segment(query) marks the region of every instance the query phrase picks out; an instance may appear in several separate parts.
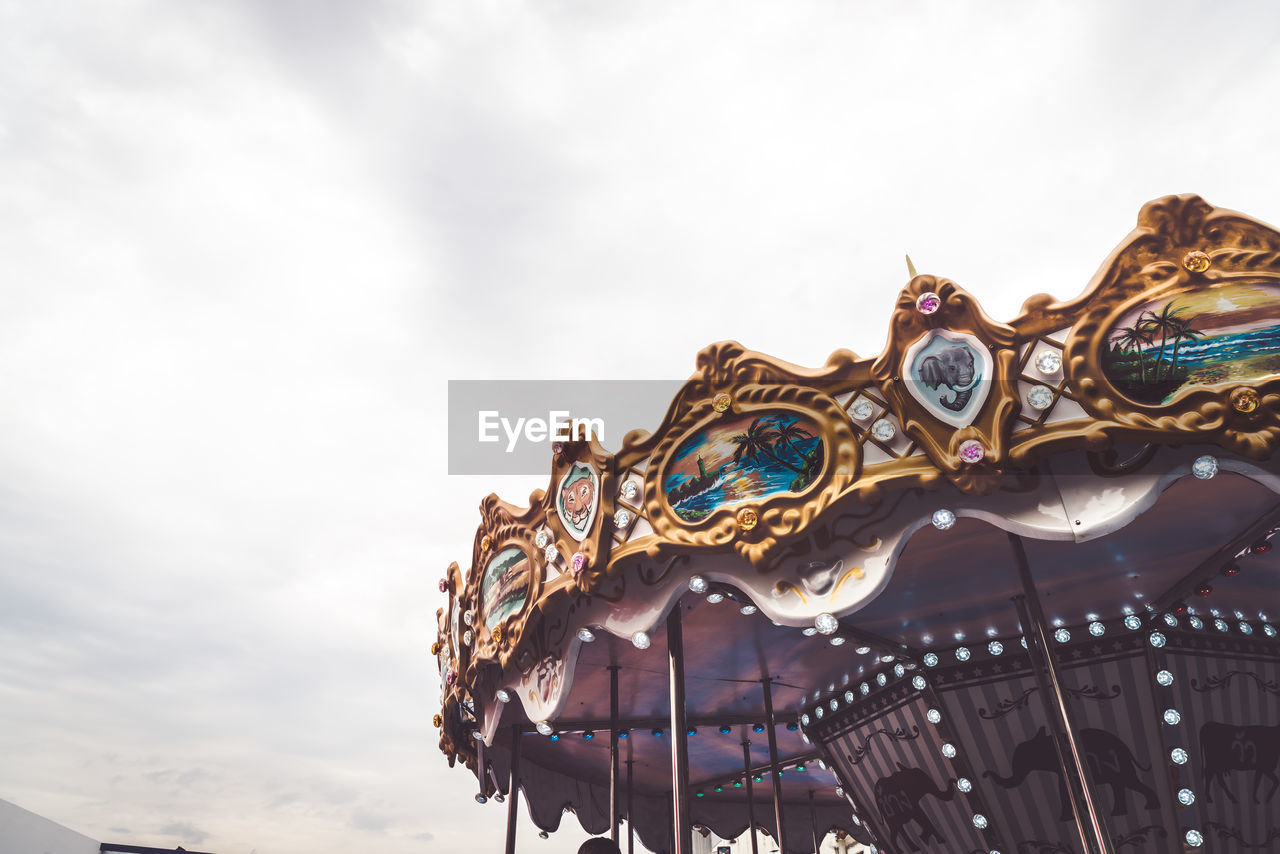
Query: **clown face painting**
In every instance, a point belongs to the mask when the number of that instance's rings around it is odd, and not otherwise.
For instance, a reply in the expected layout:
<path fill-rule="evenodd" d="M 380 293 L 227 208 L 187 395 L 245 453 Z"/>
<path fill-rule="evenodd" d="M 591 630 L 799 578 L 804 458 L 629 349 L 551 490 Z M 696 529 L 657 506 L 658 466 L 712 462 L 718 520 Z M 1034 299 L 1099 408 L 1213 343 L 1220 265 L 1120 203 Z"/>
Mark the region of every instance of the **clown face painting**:
<path fill-rule="evenodd" d="M 583 541 L 590 531 L 598 506 L 598 477 L 588 466 L 576 462 L 561 480 L 556 497 L 556 510 L 567 532 L 577 541 Z"/>

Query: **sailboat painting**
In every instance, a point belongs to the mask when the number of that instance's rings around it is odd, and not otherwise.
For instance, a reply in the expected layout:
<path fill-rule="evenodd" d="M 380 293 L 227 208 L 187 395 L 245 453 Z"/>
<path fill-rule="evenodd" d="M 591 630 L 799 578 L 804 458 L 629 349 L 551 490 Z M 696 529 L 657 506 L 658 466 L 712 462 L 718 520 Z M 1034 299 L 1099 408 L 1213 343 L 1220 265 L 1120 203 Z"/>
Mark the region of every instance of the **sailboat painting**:
<path fill-rule="evenodd" d="M 750 413 L 718 420 L 685 439 L 671 456 L 663 477 L 662 487 L 669 505 L 682 520 L 700 522 L 716 510 L 780 493 L 798 493 L 804 491 L 821 472 L 826 454 L 819 427 L 809 418 L 796 413 L 779 412 Z"/>
<path fill-rule="evenodd" d="M 1257 283 L 1233 283 L 1210 289 L 1153 300 L 1133 308 L 1116 321 L 1108 333 L 1102 356 L 1103 372 L 1115 388 L 1135 402 L 1151 405 L 1169 404 L 1184 388 L 1213 386 L 1226 383 L 1253 382 L 1280 374 L 1280 286 Z"/>

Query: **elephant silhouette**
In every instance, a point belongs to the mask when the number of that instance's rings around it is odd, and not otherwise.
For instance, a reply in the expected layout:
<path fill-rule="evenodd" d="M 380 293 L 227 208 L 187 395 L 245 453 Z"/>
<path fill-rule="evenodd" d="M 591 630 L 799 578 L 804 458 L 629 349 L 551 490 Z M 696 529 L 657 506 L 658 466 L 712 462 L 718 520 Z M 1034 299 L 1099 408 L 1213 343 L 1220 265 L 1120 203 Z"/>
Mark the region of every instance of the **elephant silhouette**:
<path fill-rule="evenodd" d="M 920 850 L 906 829 L 907 823 L 914 822 L 919 828 L 921 843 L 928 843 L 931 838 L 943 845 L 947 844 L 920 807 L 920 801 L 927 795 L 931 795 L 943 801 L 949 801 L 955 796 L 955 781 L 949 781 L 946 789 L 938 787 L 927 773 L 920 769 L 906 767 L 898 762 L 899 771 L 876 781 L 874 788 L 876 806 L 888 830 L 888 842 L 891 847 L 896 846 L 899 836 L 905 837 L 909 850 L 914 852 Z"/>
<path fill-rule="evenodd" d="M 1217 781 L 1234 804 L 1239 802 L 1225 781 L 1226 771 L 1249 770 L 1254 771 L 1252 796 L 1254 803 L 1260 803 L 1259 790 L 1263 779 L 1270 780 L 1272 785 L 1265 801 L 1269 802 L 1280 786 L 1280 779 L 1277 775 L 1277 766 L 1280 762 L 1280 726 L 1238 726 L 1215 722 L 1207 722 L 1200 729 L 1200 754 L 1203 765 L 1203 788 L 1207 802 L 1212 802 L 1212 784 Z"/>
<path fill-rule="evenodd" d="M 941 349 L 921 360 L 917 368 L 921 381 L 933 391 L 943 386 L 950 390 L 950 396 L 945 392 L 939 395 L 938 400 L 941 405 L 951 411 L 960 412 L 964 410 L 980 377 L 974 373 L 974 356 L 969 347 L 959 344 Z"/>
<path fill-rule="evenodd" d="M 1080 743 L 1094 786 L 1110 785 L 1113 793 L 1112 816 L 1128 814 L 1127 792 L 1131 789 L 1144 796 L 1146 810 L 1158 810 L 1158 800 L 1154 791 L 1138 778 L 1137 770 L 1150 771 L 1150 766 L 1141 765 L 1125 743 L 1112 733 L 1098 729 L 1086 728 L 1079 731 Z M 1020 786 L 1031 771 L 1046 771 L 1058 775 L 1060 802 L 1060 821 L 1069 821 L 1072 817 L 1069 797 L 1052 738 L 1042 726 L 1036 735 L 1014 747 L 1011 774 L 1006 777 L 990 770 L 983 771 L 983 776 L 991 778 L 1005 789 Z"/>

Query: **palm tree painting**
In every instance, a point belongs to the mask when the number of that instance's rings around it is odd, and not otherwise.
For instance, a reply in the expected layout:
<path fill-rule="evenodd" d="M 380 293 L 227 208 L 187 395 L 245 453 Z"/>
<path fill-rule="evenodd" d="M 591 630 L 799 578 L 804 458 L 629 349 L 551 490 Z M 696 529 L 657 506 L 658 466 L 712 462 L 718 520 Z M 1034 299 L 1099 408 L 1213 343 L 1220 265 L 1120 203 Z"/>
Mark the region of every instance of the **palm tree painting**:
<path fill-rule="evenodd" d="M 674 512 L 687 521 L 700 521 L 716 510 L 779 493 L 803 492 L 822 471 L 825 454 L 818 427 L 812 420 L 798 413 L 771 412 L 762 414 L 748 414 L 721 419 L 687 437 L 670 457 L 663 477 L 663 489 Z"/>
<path fill-rule="evenodd" d="M 1184 388 L 1253 381 L 1280 374 L 1280 287 L 1267 284 L 1235 284 L 1153 300 L 1133 308 L 1117 320 L 1107 335 L 1102 362 L 1105 376 L 1120 392 L 1139 404 L 1161 405 L 1172 401 Z"/>

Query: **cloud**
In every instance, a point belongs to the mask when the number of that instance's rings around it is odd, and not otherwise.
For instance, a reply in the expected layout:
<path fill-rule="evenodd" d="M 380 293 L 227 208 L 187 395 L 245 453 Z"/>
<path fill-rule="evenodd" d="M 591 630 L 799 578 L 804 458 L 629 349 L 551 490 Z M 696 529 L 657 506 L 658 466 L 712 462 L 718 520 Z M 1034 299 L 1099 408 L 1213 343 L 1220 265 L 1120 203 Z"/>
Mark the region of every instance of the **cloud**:
<path fill-rule="evenodd" d="M 429 656 L 438 573 L 468 555 L 480 498 L 491 491 L 518 502 L 546 478 L 446 478 L 442 411 L 449 377 L 686 377 L 701 346 L 728 336 L 798 363 L 819 364 L 838 346 L 876 353 L 910 252 L 922 270 L 954 277 L 1002 319 L 1036 290 L 1074 296 L 1149 197 L 1186 190 L 1273 219 L 1272 120 L 1255 105 L 1280 82 L 1269 54 L 1277 10 L 1228 5 L 1222 13 L 1172 6 L 921 4 L 912 10 L 826 3 L 748 4 L 728 17 L 715 4 L 469 3 L 241 3 L 197 8 L 142 2 L 15 4 L 0 13 L 1 234 L 0 379 L 13 406 L 0 407 L 0 748 L 0 789 L 89 835 L 154 826 L 227 854 L 276 850 L 421 852 L 498 847 L 503 823 L 472 801 L 465 770 L 446 768 L 429 721 L 439 680 Z M 1170 53 L 1235 16 L 1251 25 Z"/>
<path fill-rule="evenodd" d="M 194 844 L 199 844 L 210 838 L 210 834 L 197 828 L 188 822 L 172 822 L 160 828 L 159 832 L 164 835 L 176 837 Z"/>

